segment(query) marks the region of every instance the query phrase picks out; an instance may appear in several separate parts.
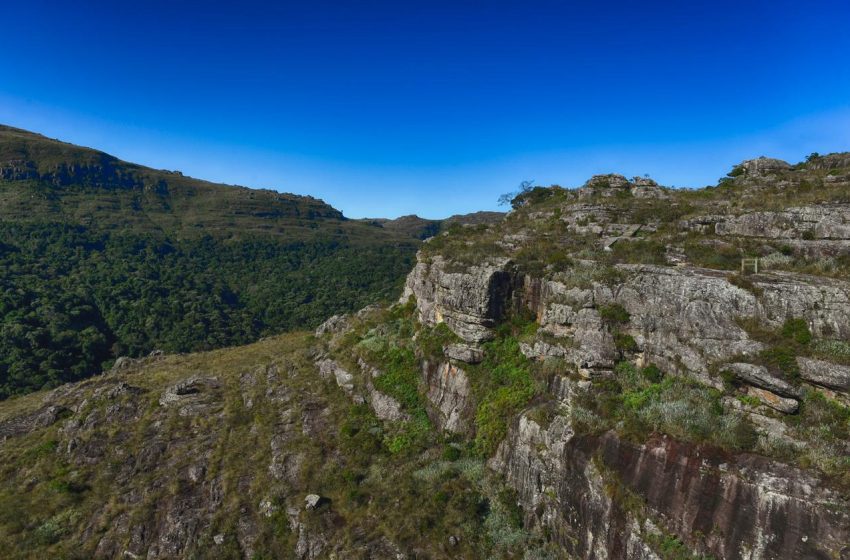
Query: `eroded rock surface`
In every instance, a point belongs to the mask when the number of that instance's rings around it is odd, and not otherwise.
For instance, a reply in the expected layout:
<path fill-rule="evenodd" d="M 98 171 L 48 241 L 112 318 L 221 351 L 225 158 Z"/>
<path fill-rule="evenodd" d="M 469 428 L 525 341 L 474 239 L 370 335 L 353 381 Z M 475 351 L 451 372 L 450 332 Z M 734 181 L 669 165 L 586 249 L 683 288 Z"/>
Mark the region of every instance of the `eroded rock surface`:
<path fill-rule="evenodd" d="M 428 389 L 427 398 L 433 406 L 434 413 L 430 415 L 439 429 L 457 433 L 469 433 L 472 428 L 472 418 L 474 414 L 474 409 L 470 394 L 470 386 L 468 377 L 462 369 L 448 362 L 433 363 L 425 361 L 422 366 L 423 376 Z"/>
<path fill-rule="evenodd" d="M 419 262 L 408 276 L 401 302 L 406 302 L 411 295 L 415 296 L 420 321 L 431 326 L 444 321 L 456 334 L 466 341 L 476 343 L 492 338 L 491 329 L 504 315 L 508 298 L 513 288 L 513 277 L 507 269 L 507 260 L 498 260 L 471 267 L 461 271 L 450 270 L 450 262 L 435 257 L 431 262 Z"/>
<path fill-rule="evenodd" d="M 719 558 L 756 560 L 774 558 L 830 558 L 847 553 L 846 543 L 850 542 L 850 509 L 847 500 L 804 471 L 748 455 L 727 457 L 669 439 L 655 439 L 643 445 L 635 445 L 610 434 L 600 437 L 575 437 L 569 427 L 556 419 L 546 428 L 523 415 L 490 464 L 515 486 L 529 522 L 546 529 L 570 554 L 580 558 L 646 558 L 642 544 L 660 527 L 686 537 L 690 546 Z M 644 500 L 646 510 L 631 511 L 626 500 L 617 501 L 609 489 L 620 484 Z"/>

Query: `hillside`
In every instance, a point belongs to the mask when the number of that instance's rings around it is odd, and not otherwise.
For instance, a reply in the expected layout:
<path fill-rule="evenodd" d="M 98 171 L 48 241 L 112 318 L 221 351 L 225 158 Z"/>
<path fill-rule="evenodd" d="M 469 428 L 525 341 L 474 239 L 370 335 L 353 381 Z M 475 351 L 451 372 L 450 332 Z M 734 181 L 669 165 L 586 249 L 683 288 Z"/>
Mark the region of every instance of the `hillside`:
<path fill-rule="evenodd" d="M 125 162 L 104 153 L 60 142 L 14 128 L 0 126 L 0 364 L 0 398 L 93 375 L 120 355 L 139 357 L 156 349 L 168 352 L 188 352 L 246 343 L 280 331 L 314 326 L 329 315 L 396 297 L 419 241 L 403 234 L 345 219 L 339 211 L 314 198 L 210 183 Z"/>
<path fill-rule="evenodd" d="M 850 155 L 833 153 L 793 165 L 761 158 L 738 165 L 717 186 L 695 191 L 670 190 L 642 177 L 596 176 L 578 189 L 536 188 L 519 194 L 504 222 L 452 228 L 423 244 L 398 303 L 331 317 L 313 333 L 291 333 L 246 346 L 198 354 L 120 360 L 105 376 L 0 402 L 0 545 L 10 558 L 413 558 L 633 559 L 638 560 L 844 558 L 850 538 Z"/>
<path fill-rule="evenodd" d="M 499 212 L 482 211 L 463 215 L 453 215 L 448 218 L 439 220 L 428 219 L 413 215 L 404 216 L 394 219 L 365 219 L 364 222 L 379 226 L 387 230 L 398 232 L 419 239 L 424 240 L 445 231 L 454 224 L 463 225 L 473 225 L 497 223 L 503 219 L 506 214 Z"/>

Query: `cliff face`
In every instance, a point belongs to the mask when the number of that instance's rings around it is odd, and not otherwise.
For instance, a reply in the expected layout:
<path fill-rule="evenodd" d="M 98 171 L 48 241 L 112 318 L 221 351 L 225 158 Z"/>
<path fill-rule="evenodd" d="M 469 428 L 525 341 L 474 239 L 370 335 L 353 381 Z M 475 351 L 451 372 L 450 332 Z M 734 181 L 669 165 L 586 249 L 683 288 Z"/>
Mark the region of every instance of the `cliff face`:
<path fill-rule="evenodd" d="M 526 522 L 541 529 L 577 558 L 659 558 L 652 550 L 674 534 L 696 553 L 731 559 L 768 558 L 845 558 L 850 537 L 850 517 L 847 499 L 807 471 L 746 454 L 728 455 L 668 438 L 654 438 L 642 445 L 626 441 L 612 433 L 599 437 L 576 436 L 560 418 L 544 428 L 526 415 L 520 418 L 490 464 L 515 487 L 526 514 Z"/>
<path fill-rule="evenodd" d="M 514 281 L 511 272 L 506 268 L 507 260 L 486 261 L 462 270 L 451 270 L 451 264 L 436 256 L 431 262 L 419 262 L 407 279 L 401 302 L 407 301 L 410 296 L 416 297 L 419 320 L 424 324 L 433 325 L 444 322 L 461 338 L 469 342 L 481 342 L 492 338 L 491 330 L 504 315 Z"/>
<path fill-rule="evenodd" d="M 489 465 L 516 489 L 529 525 L 541 528 L 576 558 L 657 558 L 651 546 L 674 534 L 696 552 L 731 559 L 782 558 L 843 558 L 850 554 L 850 501 L 812 473 L 750 455 L 726 454 L 666 438 L 656 438 L 640 446 L 609 432 L 603 436 L 576 436 L 568 414 L 559 415 L 545 428 L 525 414 L 516 422 Z M 493 294 L 492 278 L 517 278 L 507 262 L 501 274 L 491 269 L 483 276 L 444 274 L 433 266 L 417 268 L 407 281 L 424 318 L 451 317 L 450 327 L 459 334 L 475 331 L 478 340 L 487 338 L 480 327 L 495 318 L 489 311 L 513 306 L 532 310 L 540 326 L 538 338 L 523 345 L 523 352 L 531 359 L 559 358 L 586 379 L 613 375 L 614 362 L 620 357 L 614 340 L 598 309 L 620 304 L 631 319 L 621 332 L 633 337 L 635 359 L 722 389 L 724 380 L 712 373 L 724 368 L 736 371 L 745 395 L 755 395 L 759 402 L 744 411 L 771 437 L 783 437 L 784 430 L 771 411 L 795 412 L 803 389 L 790 384 L 759 365 L 746 363 L 765 349 L 765 343 L 755 340 L 739 325 L 752 318 L 771 328 L 780 328 L 788 316 L 803 318 L 815 337 L 824 333 L 847 340 L 850 336 L 850 283 L 783 273 L 761 274 L 749 290 L 731 285 L 724 274 L 705 269 L 623 265 L 617 268 L 623 275 L 616 287 L 597 282 L 584 289 L 569 288 L 562 282 L 522 276 L 513 288 L 506 281 L 501 305 L 478 305 L 474 316 L 466 298 L 483 301 Z M 837 398 L 850 396 L 842 382 L 813 375 L 812 359 L 799 357 L 805 387 L 835 391 Z M 629 508 L 611 487 L 616 483 L 643 505 Z M 570 410 L 573 387 L 561 403 L 562 410 Z M 559 385 L 561 395 L 571 382 L 565 378 Z M 471 277 L 481 278 L 479 286 L 468 285 Z M 848 367 L 835 364 L 827 367 L 846 372 Z M 454 291 L 455 297 L 431 296 Z M 452 305 L 464 305 L 462 314 Z M 776 401 L 789 403 L 784 410 Z"/>
<path fill-rule="evenodd" d="M 528 359 L 549 365 L 547 402 L 530 407 L 516 419 L 489 465 L 516 490 L 528 524 L 540 530 L 577 558 L 664 558 L 675 548 L 696 555 L 734 559 L 801 558 L 850 558 L 850 504 L 844 474 L 848 468 L 848 358 L 822 349 L 850 349 L 850 284 L 845 273 L 850 205 L 848 180 L 833 171 L 826 177 L 772 159 L 745 162 L 726 184 L 728 198 L 718 205 L 690 199 L 656 186 L 637 185 L 617 176 L 597 177 L 575 193 L 541 189 L 527 193 L 499 231 L 472 230 L 461 243 L 440 237 L 425 247 L 402 298 L 415 297 L 420 320 L 429 324 L 443 323 L 467 342 L 479 343 L 496 337 L 494 327 L 508 315 L 530 313 L 537 329 L 519 345 Z M 712 436 L 663 435 L 665 420 L 649 416 L 668 414 L 673 422 L 690 423 L 685 402 L 660 400 L 635 431 L 628 413 L 587 428 L 587 399 L 607 399 L 611 395 L 595 388 L 615 383 L 622 394 L 621 407 L 639 406 L 664 384 L 622 379 L 640 368 L 693 383 L 721 409 Z M 842 458 L 823 470 L 797 467 L 789 459 L 811 444 Z M 641 209 L 637 198 L 665 201 L 670 207 L 683 206 L 670 224 Z M 753 194 L 780 189 L 790 201 L 789 207 L 763 210 Z M 752 429 L 752 445 L 722 443 L 724 423 L 734 421 L 736 434 Z M 823 398 L 838 414 L 834 419 L 804 420 Z M 799 428 L 808 421 L 837 435 L 827 443 Z M 496 247 L 500 261 L 475 259 L 476 246 Z M 824 202 L 808 197 L 813 184 L 827 185 Z M 813 203 L 794 206 L 795 196 Z M 702 206 L 723 212 L 703 214 Z M 755 273 L 753 259 L 759 256 L 760 269 Z"/>

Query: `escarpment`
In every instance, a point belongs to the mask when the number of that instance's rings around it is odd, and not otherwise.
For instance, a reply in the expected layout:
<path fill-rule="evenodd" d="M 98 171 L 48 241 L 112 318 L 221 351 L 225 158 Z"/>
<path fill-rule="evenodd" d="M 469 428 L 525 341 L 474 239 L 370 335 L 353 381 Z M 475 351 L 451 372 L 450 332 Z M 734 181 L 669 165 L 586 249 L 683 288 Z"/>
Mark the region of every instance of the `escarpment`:
<path fill-rule="evenodd" d="M 844 494 L 810 472 L 750 455 L 717 451 L 689 442 L 657 438 L 639 446 L 610 431 L 602 435 L 578 435 L 572 427 L 570 399 L 565 399 L 554 419 L 543 427 L 524 414 L 517 420 L 490 465 L 517 490 L 528 523 L 546 532 L 576 558 L 661 558 L 648 551 L 666 539 L 679 539 L 695 552 L 720 558 L 829 558 L 850 555 L 850 504 Z M 520 275 L 510 262 L 505 265 L 504 276 L 516 279 L 503 307 L 532 311 L 539 329 L 521 348 L 528 359 L 557 361 L 564 371 L 588 380 L 616 379 L 615 364 L 625 358 L 639 365 L 652 364 L 672 375 L 684 376 L 721 391 L 731 383 L 742 401 L 724 405 L 760 427 L 758 438 L 798 445 L 776 417 L 788 417 L 792 424 L 804 393 L 821 391 L 844 403 L 849 394 L 844 381 L 846 366 L 799 356 L 799 379 L 791 379 L 763 364 L 769 344 L 744 328 L 757 320 L 760 329 L 781 331 L 790 317 L 800 318 L 810 336 L 849 340 L 850 282 L 778 272 L 749 277 L 753 285 L 742 288 L 730 282 L 725 274 L 703 268 L 624 264 L 615 266 L 619 283 L 592 282 L 584 288 L 568 287 L 569 275 L 562 281 Z M 412 295 L 436 316 L 457 317 L 450 298 L 428 300 L 430 279 L 418 268 L 407 282 Z M 589 381 L 576 381 L 575 392 L 593 392 Z M 835 450 L 847 457 L 850 447 L 845 439 Z M 485 315 L 467 318 L 472 325 L 483 325 Z M 615 306 L 623 316 L 610 318 Z"/>
<path fill-rule="evenodd" d="M 693 553 L 720 558 L 829 558 L 846 556 L 850 527 L 846 499 L 806 471 L 749 455 L 726 455 L 667 438 L 654 438 L 641 446 L 610 434 L 599 436 L 577 436 L 557 420 L 543 427 L 523 414 L 491 463 L 517 489 L 528 523 L 545 531 L 576 558 L 660 558 L 645 551 L 677 534 Z"/>
<path fill-rule="evenodd" d="M 850 158 L 838 153 L 794 165 L 762 158 L 737 165 L 718 186 L 692 191 L 666 188 L 647 178 L 599 175 L 577 189 L 537 188 L 518 194 L 502 222 L 455 226 L 424 243 L 397 303 L 330 318 L 314 332 L 264 339 L 254 345 L 207 353 L 122 360 L 105 376 L 0 404 L 1 509 L 21 511 L 19 518 L 0 517 L 0 544 L 15 557 L 60 557 L 74 551 L 96 558 L 479 558 L 671 560 L 705 558 L 741 560 L 850 558 L 850 244 L 845 234 L 850 206 Z"/>
<path fill-rule="evenodd" d="M 532 404 L 516 419 L 489 465 L 517 490 L 527 523 L 542 531 L 577 558 L 663 558 L 666 545 L 717 558 L 843 558 L 850 555 L 850 522 L 846 473 L 850 465 L 846 372 L 850 359 L 850 288 L 848 277 L 850 182 L 832 166 L 826 176 L 814 162 L 795 166 L 772 160 L 756 160 L 740 165 L 715 193 L 675 193 L 652 184 L 650 194 L 637 195 L 639 184 L 618 176 L 597 176 L 575 192 L 556 188 L 531 190 L 514 201 L 514 211 L 499 228 L 468 228 L 458 241 L 442 235 L 424 246 L 401 301 L 413 296 L 422 322 L 443 323 L 460 338 L 477 343 L 494 338 L 506 316 L 523 316 L 534 326 L 521 337 L 520 352 L 549 372 L 543 404 Z M 788 207 L 763 209 L 756 197 L 782 190 Z M 479 246 L 498 247 L 500 260 L 478 265 L 474 253 Z M 834 456 L 822 461 L 805 458 L 821 453 Z"/>

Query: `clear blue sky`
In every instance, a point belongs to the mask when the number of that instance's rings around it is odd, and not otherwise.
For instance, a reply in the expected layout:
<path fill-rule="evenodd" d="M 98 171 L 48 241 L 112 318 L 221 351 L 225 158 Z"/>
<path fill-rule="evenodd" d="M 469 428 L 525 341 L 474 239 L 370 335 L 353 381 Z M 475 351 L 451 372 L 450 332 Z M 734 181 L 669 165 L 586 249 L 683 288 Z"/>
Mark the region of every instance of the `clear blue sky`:
<path fill-rule="evenodd" d="M 28 0 L 4 3 L 0 50 L 0 121 L 106 151 L 125 159 L 206 179 L 319 196 L 352 217 L 417 214 L 434 217 L 495 207 L 497 196 L 527 179 L 570 186 L 582 183 L 593 172 L 648 173 L 666 185 L 701 186 L 713 182 L 738 160 L 764 154 L 797 161 L 811 152 L 850 150 L 850 1 L 845 0 L 544 2 L 390 1 L 300 2 L 61 1 Z"/>

